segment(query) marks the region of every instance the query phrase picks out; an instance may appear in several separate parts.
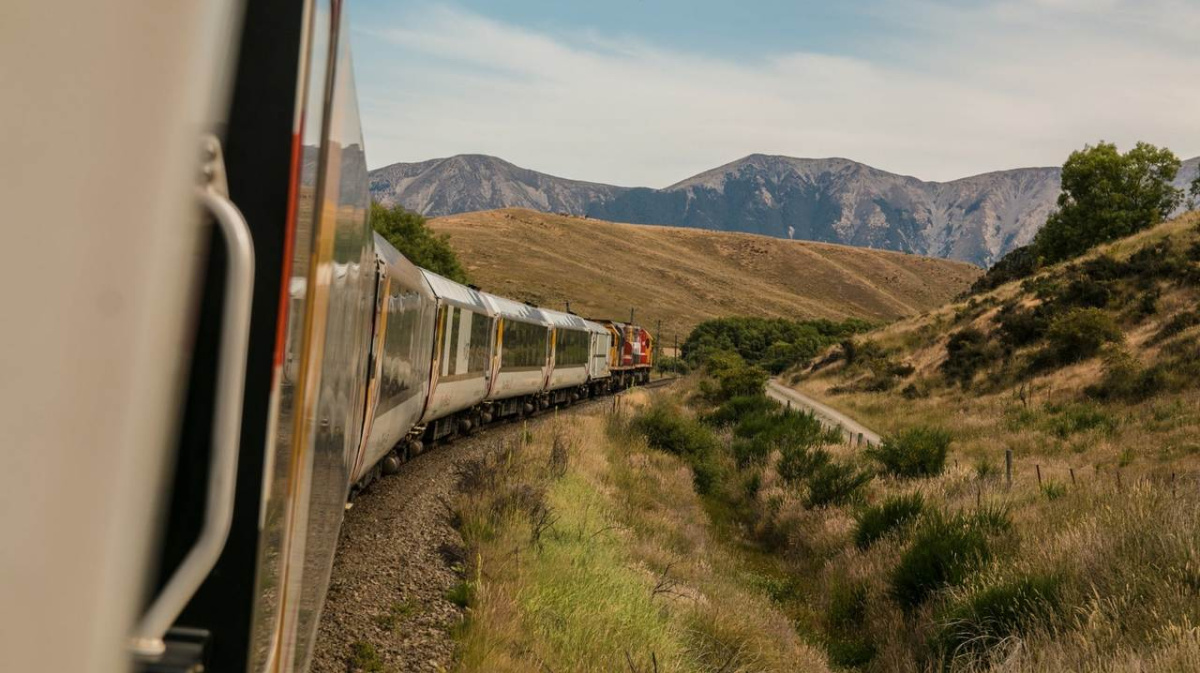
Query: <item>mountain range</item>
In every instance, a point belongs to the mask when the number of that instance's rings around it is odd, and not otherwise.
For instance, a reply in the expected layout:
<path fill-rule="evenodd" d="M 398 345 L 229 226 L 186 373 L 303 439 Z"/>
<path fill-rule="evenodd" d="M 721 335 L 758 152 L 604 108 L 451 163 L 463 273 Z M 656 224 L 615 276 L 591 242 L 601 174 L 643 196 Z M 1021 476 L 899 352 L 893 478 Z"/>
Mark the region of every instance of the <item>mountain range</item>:
<path fill-rule="evenodd" d="M 1012 249 L 1030 242 L 1053 209 L 1061 187 L 1059 167 L 1023 168 L 992 172 L 945 182 L 933 182 L 885 171 L 844 158 L 811 159 L 754 154 L 661 189 L 616 186 L 562 178 L 523 168 L 487 155 L 463 155 L 414 163 L 398 163 L 370 171 L 371 196 L 385 205 L 399 205 L 431 217 L 474 211 L 514 207 L 638 224 L 653 224 L 750 233 L 899 251 L 990 266 Z M 1186 188 L 1200 167 L 1199 157 L 1185 161 L 1175 185 Z"/>

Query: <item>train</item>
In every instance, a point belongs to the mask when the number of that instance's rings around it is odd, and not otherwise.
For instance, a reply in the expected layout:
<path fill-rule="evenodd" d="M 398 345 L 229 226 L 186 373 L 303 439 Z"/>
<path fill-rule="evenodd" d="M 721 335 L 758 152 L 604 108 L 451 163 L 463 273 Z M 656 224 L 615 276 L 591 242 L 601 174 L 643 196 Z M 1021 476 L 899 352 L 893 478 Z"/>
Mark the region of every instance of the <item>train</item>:
<path fill-rule="evenodd" d="M 0 671 L 300 673 L 308 670 L 347 501 L 419 453 L 494 423 L 528 416 L 648 380 L 655 338 L 638 324 L 593 319 L 496 296 L 417 267 L 374 232 L 348 19 L 344 0 L 116 0 L 70 4 L 17 0 L 0 54 L 12 103 L 5 121 L 7 172 L 0 186 L 10 238 L 0 249 L 0 303 L 5 312 L 0 364 L 0 422 L 7 442 L 0 471 L 0 596 Z"/>
<path fill-rule="evenodd" d="M 545 411 L 649 382 L 654 353 L 654 336 L 640 325 L 609 320 L 597 321 L 487 293 L 412 264 L 377 232 L 373 236 L 376 272 L 370 346 L 366 354 L 366 399 L 361 447 L 354 457 L 350 490 L 351 498 L 384 474 L 395 474 L 402 463 L 429 447 L 466 435 L 494 422 L 529 417 Z M 293 378 L 298 375 L 294 361 L 287 375 Z"/>

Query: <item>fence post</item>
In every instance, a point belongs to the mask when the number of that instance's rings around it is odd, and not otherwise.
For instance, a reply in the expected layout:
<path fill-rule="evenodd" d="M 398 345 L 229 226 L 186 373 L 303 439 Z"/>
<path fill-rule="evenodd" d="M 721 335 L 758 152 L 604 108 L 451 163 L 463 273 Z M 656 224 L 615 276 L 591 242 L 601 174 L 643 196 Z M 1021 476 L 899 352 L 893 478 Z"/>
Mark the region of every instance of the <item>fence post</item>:
<path fill-rule="evenodd" d="M 1040 464 L 1035 464 L 1035 469 L 1037 476 L 1038 483 L 1039 489 L 1042 488 L 1042 478 L 1040 468 Z"/>
<path fill-rule="evenodd" d="M 1075 473 L 1073 468 L 1074 467 L 1070 468 L 1070 475 L 1073 487 L 1074 486 L 1076 485 L 1076 480 Z"/>
<path fill-rule="evenodd" d="M 1005 450 L 1006 480 L 1007 488 L 1011 490 L 1012 482 L 1013 454 L 1011 448 Z"/>
<path fill-rule="evenodd" d="M 860 432 L 859 432 L 857 438 L 857 445 L 860 449 L 861 448 L 863 443 L 864 437 L 864 433 Z"/>

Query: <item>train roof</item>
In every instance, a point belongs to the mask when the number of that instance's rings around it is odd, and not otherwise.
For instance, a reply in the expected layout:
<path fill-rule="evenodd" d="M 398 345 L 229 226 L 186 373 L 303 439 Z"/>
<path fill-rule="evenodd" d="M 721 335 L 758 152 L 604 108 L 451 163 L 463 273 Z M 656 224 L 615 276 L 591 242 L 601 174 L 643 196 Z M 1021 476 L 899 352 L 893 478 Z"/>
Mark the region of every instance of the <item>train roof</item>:
<path fill-rule="evenodd" d="M 429 270 L 420 268 L 422 274 L 436 296 L 443 301 L 478 312 L 488 315 L 493 315 L 493 310 L 485 300 L 482 292 L 456 282 Z"/>
<path fill-rule="evenodd" d="M 550 309 L 541 308 L 540 310 L 553 326 L 570 329 L 600 333 L 607 333 L 607 330 L 602 326 L 587 320 L 577 315 Z"/>
<path fill-rule="evenodd" d="M 547 326 L 553 324 L 538 307 L 533 306 L 485 292 L 479 293 L 492 309 L 495 315 L 504 318 Z"/>
<path fill-rule="evenodd" d="M 376 232 L 374 236 L 376 257 L 387 267 L 389 277 L 394 278 L 406 287 L 413 289 L 429 297 L 433 297 L 433 292 L 421 269 L 411 262 L 384 238 Z"/>

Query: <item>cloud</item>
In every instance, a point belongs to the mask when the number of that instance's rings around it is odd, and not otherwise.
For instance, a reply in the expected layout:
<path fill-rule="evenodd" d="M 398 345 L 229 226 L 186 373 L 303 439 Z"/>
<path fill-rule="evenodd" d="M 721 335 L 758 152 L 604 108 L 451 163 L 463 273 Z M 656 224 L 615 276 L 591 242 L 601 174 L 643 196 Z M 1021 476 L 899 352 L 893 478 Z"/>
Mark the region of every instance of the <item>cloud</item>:
<path fill-rule="evenodd" d="M 660 187 L 755 151 L 811 157 L 842 156 L 928 179 L 948 179 L 1007 167 L 1060 164 L 1070 150 L 1104 138 L 1128 146 L 1138 139 L 1167 146 L 1186 157 L 1200 151 L 1200 55 L 1189 39 L 1200 32 L 1200 9 L 1176 0 L 1005 0 L 958 8 L 937 2 L 907 0 L 877 5 L 872 16 L 888 29 L 868 44 L 853 45 L 852 56 L 795 51 L 761 59 L 727 59 L 669 50 L 631 39 L 608 40 L 581 29 L 579 36 L 539 33 L 446 5 L 423 6 L 390 23 L 360 25 L 354 36 L 368 156 L 372 166 L 471 152 L 494 154 L 524 166 L 573 178 Z"/>

